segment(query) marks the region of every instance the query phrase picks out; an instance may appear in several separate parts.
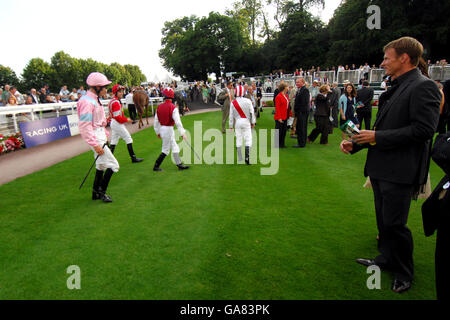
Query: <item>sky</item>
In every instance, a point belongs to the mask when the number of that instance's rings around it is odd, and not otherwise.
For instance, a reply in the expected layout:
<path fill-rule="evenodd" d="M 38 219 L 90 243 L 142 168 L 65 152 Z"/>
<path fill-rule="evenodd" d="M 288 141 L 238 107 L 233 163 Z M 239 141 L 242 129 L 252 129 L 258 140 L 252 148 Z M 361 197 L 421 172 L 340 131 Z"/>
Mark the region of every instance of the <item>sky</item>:
<path fill-rule="evenodd" d="M 31 58 L 41 58 L 48 62 L 55 53 L 62 50 L 74 58 L 92 59 L 107 64 L 117 62 L 123 65 L 127 64 L 138 65 L 150 82 L 157 76 L 160 80 L 168 73 L 162 66 L 158 53 L 160 48 L 161 32 L 164 22 L 191 15 L 206 16 L 212 11 L 223 13 L 237 0 L 183 0 L 157 1 L 133 0 L 120 1 L 114 0 L 79 0 L 75 1 L 57 0 L 0 0 L 0 27 L 3 43 L 0 53 L 0 64 L 12 68 L 19 77 Z M 326 22 L 332 17 L 334 11 L 338 6 L 341 0 L 325 0 L 325 11 L 314 7 L 310 12 Z"/>

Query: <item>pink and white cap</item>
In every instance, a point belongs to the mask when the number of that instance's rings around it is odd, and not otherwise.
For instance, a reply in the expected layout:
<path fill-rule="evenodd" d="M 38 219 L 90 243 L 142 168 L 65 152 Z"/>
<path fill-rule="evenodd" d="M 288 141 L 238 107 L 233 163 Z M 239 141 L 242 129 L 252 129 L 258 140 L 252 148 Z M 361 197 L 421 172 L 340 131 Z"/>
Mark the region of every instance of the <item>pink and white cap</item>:
<path fill-rule="evenodd" d="M 109 85 L 110 83 L 111 85 L 111 81 L 108 80 L 106 76 L 101 73 L 97 72 L 92 72 L 88 77 L 86 81 L 87 84 L 92 87 L 96 86 L 100 86 L 100 87 Z"/>

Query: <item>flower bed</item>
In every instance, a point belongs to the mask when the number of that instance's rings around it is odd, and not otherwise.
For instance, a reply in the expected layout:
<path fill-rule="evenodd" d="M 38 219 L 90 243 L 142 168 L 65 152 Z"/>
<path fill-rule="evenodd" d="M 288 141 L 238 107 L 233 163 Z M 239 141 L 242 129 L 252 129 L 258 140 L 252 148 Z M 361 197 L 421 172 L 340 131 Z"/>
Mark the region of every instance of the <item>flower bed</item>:
<path fill-rule="evenodd" d="M 18 150 L 25 148 L 25 146 L 23 138 L 21 134 L 22 133 L 16 133 L 15 135 L 7 136 L 0 134 L 0 155 Z"/>

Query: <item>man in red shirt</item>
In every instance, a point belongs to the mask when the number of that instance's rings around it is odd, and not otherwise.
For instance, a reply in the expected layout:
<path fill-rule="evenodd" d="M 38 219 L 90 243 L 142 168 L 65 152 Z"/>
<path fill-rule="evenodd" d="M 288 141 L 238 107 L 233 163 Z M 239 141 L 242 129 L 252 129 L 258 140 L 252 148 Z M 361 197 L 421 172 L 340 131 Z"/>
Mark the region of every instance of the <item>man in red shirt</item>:
<path fill-rule="evenodd" d="M 153 170 L 156 171 L 161 171 L 163 170 L 159 167 L 165 158 L 170 152 L 172 150 L 177 167 L 181 170 L 185 170 L 190 167 L 183 165 L 179 155 L 180 149 L 177 144 L 175 139 L 175 135 L 173 127 L 176 123 L 179 132 L 186 141 L 185 131 L 182 125 L 178 109 L 172 102 L 174 95 L 174 91 L 168 87 L 163 93 L 165 97 L 165 102 L 158 106 L 154 122 L 154 129 L 159 138 L 162 139 L 162 152 L 156 161 Z"/>
<path fill-rule="evenodd" d="M 143 162 L 143 159 L 137 158 L 133 150 L 133 146 L 132 145 L 133 141 L 128 131 L 125 126 L 125 123 L 133 121 L 128 119 L 124 116 L 122 104 L 120 100 L 123 98 L 124 92 L 124 87 L 120 85 L 115 85 L 112 90 L 114 97 L 109 104 L 109 116 L 111 120 L 111 130 L 112 128 L 111 144 L 110 148 L 112 153 L 114 153 L 115 148 L 121 137 L 126 143 L 133 164 L 134 163 Z"/>

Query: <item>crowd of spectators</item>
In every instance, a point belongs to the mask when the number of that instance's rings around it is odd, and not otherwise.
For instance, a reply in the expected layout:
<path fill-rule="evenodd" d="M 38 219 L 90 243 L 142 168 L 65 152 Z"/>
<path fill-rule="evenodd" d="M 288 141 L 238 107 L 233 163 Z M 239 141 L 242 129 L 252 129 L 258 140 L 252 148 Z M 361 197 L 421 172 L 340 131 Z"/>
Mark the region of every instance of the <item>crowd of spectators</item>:
<path fill-rule="evenodd" d="M 6 84 L 4 88 L 0 88 L 0 106 L 30 105 L 35 104 L 57 103 L 72 102 L 78 101 L 82 96 L 86 94 L 86 91 L 82 85 L 79 89 L 73 88 L 71 92 L 69 92 L 66 85 L 62 86 L 59 92 L 59 94 L 51 93 L 47 84 L 38 91 L 33 87 L 29 92 L 21 94 L 16 87 Z"/>

